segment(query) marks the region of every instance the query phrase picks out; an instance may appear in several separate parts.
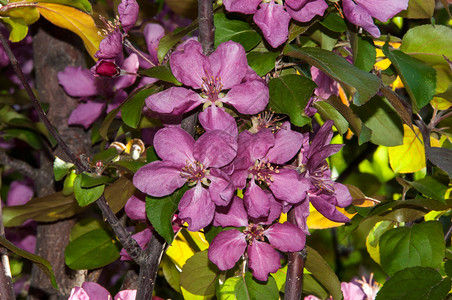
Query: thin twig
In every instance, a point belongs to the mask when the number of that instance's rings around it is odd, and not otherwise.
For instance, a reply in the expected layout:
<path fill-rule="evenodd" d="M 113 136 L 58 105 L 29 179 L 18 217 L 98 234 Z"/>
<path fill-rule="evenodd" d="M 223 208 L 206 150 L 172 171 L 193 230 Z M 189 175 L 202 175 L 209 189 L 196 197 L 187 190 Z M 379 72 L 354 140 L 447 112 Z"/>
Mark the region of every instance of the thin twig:
<path fill-rule="evenodd" d="M 38 170 L 34 168 L 28 164 L 24 161 L 10 157 L 4 151 L 0 151 L 0 164 L 6 166 L 10 167 L 15 170 L 19 172 L 23 175 L 28 177 L 31 179 L 36 179 L 39 175 L 40 177 Z"/>
<path fill-rule="evenodd" d="M 9 258 L 7 254 L 7 249 L 0 246 L 1 261 L 0 265 L 2 270 L 2 274 L 0 274 L 0 295 L 7 295 L 7 299 L 11 299 L 11 300 L 15 299 L 14 289 L 12 279 L 11 271 L 9 262 Z M 0 236 L 5 237 L 2 208 L 0 204 Z"/>

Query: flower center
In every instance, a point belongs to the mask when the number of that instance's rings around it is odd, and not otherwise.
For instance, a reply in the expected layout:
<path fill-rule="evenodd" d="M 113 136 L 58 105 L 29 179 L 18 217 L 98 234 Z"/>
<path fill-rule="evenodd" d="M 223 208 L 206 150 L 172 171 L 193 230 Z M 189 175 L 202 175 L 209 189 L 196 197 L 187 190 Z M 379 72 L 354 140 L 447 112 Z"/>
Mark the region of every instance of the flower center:
<path fill-rule="evenodd" d="M 330 193 L 334 193 L 334 185 L 330 178 L 328 165 L 325 161 L 316 169 L 311 173 L 309 175 L 314 186 L 321 191 L 324 190 Z"/>
<path fill-rule="evenodd" d="M 188 183 L 188 185 L 195 185 L 199 182 L 201 182 L 206 185 L 210 185 L 206 176 L 209 174 L 209 170 L 207 170 L 203 164 L 198 161 L 195 161 L 191 162 L 187 161 L 185 166 L 181 169 L 180 176 L 184 178 L 185 178 Z"/>
<path fill-rule="evenodd" d="M 280 172 L 277 166 L 272 166 L 272 164 L 268 162 L 259 160 L 256 160 L 255 165 L 249 169 L 251 177 L 260 182 L 258 183 L 265 183 L 269 187 L 274 180 L 273 175 L 275 172 L 276 174 Z"/>
<path fill-rule="evenodd" d="M 251 245 L 252 244 L 254 240 L 263 241 L 264 241 L 264 228 L 260 225 L 252 224 L 252 223 L 248 225 L 248 227 L 242 232 L 246 235 L 246 239 L 249 245 Z"/>
<path fill-rule="evenodd" d="M 223 85 L 221 82 L 221 77 L 217 77 L 215 78 L 212 76 L 208 76 L 202 77 L 203 82 L 202 83 L 202 92 L 201 96 L 208 99 L 213 103 L 217 100 L 219 99 L 219 94 L 223 87 Z"/>
<path fill-rule="evenodd" d="M 270 111 L 266 111 L 261 113 L 256 117 L 252 117 L 251 119 L 252 123 L 252 127 L 249 131 L 253 133 L 255 133 L 263 129 L 269 129 L 274 133 L 281 129 L 282 129 L 282 122 L 280 122 L 283 118 L 278 117 L 274 117 L 274 113 Z"/>

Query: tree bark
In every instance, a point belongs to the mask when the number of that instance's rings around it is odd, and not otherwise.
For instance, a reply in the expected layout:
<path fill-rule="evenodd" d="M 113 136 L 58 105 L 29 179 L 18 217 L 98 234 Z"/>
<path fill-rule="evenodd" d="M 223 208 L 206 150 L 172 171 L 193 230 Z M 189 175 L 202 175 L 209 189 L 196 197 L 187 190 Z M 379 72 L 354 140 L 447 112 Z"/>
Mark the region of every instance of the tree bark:
<path fill-rule="evenodd" d="M 68 31 L 57 27 L 45 21 L 41 21 L 39 28 L 33 39 L 36 86 L 40 102 L 49 104 L 48 118 L 58 131 L 65 142 L 77 156 L 84 153 L 89 156 L 91 152 L 90 137 L 89 133 L 78 127 L 69 127 L 67 123 L 69 116 L 78 104 L 76 100 L 68 96 L 59 85 L 57 77 L 58 72 L 62 71 L 68 66 L 79 66 L 84 64 L 83 46 L 79 37 Z M 68 269 L 64 260 L 64 250 L 69 241 L 70 230 L 77 220 L 72 218 L 52 223 L 40 224 L 38 228 L 36 254 L 49 260 L 53 267 L 59 288 L 58 292 L 52 287 L 50 281 L 37 267 L 33 266 L 29 299 L 67 299 L 71 290 L 75 285 L 76 281 L 80 281 L 75 271 Z M 38 196 L 48 195 L 55 192 L 52 163 L 55 154 L 64 160 L 70 160 L 58 146 L 52 155 L 41 155 L 41 169 L 42 179 L 36 183 Z"/>

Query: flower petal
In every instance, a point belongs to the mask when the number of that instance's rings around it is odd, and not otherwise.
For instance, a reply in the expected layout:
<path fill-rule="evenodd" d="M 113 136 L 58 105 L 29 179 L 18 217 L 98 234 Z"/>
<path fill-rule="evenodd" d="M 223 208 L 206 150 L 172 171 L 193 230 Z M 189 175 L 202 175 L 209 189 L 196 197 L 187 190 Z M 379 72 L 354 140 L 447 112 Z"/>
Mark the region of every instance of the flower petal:
<path fill-rule="evenodd" d="M 155 150 L 158 156 L 163 160 L 170 161 L 182 166 L 186 165 L 187 161 L 191 162 L 195 161 L 193 154 L 195 142 L 192 136 L 182 129 L 177 127 L 169 127 L 160 129 L 155 135 L 154 138 L 154 144 Z"/>
<path fill-rule="evenodd" d="M 335 182 L 334 185 L 335 194 L 337 202 L 337 206 L 343 208 L 349 206 L 352 202 L 353 199 L 347 187 L 347 186 L 344 185 L 340 183 Z"/>
<path fill-rule="evenodd" d="M 253 218 L 265 217 L 268 216 L 270 209 L 270 200 L 265 192 L 258 186 L 256 184 L 254 180 L 250 180 L 250 183 L 245 191 L 243 199 L 249 216 Z"/>
<path fill-rule="evenodd" d="M 223 206 L 228 205 L 233 196 L 235 189 L 227 175 L 222 171 L 218 169 L 212 168 L 208 177 L 209 181 L 210 179 L 209 191 L 211 198 L 214 203 L 219 206 Z"/>
<path fill-rule="evenodd" d="M 105 103 L 102 103 L 88 100 L 86 103 L 80 103 L 77 108 L 73 110 L 68 120 L 68 125 L 80 125 L 87 129 L 100 117 L 105 107 Z"/>
<path fill-rule="evenodd" d="M 208 167 L 213 167 L 217 168 L 222 167 L 230 163 L 235 157 L 237 153 L 237 143 L 234 137 L 223 131 L 217 130 L 209 131 L 205 133 L 195 142 L 193 150 L 193 155 L 196 160 L 199 161 Z"/>
<path fill-rule="evenodd" d="M 248 247 L 249 265 L 252 270 L 253 276 L 257 279 L 261 281 L 267 281 L 269 273 L 273 273 L 277 271 L 281 266 L 279 253 L 268 244 L 264 242 L 261 242 L 254 240 L 252 244 Z"/>
<path fill-rule="evenodd" d="M 336 222 L 341 222 L 345 223 L 350 222 L 350 219 L 336 209 L 336 206 L 334 205 L 335 199 L 330 199 L 335 197 L 321 194 L 317 196 L 310 196 L 309 199 L 312 204 L 316 209 L 319 212 L 324 216 L 330 220 Z"/>
<path fill-rule="evenodd" d="M 169 195 L 185 184 L 186 180 L 180 176 L 181 166 L 169 161 L 156 161 L 148 164 L 139 169 L 134 175 L 133 180 L 134 185 L 141 191 L 155 197 L 161 197 Z"/>
<path fill-rule="evenodd" d="M 165 33 L 165 29 L 160 24 L 156 23 L 148 23 L 145 27 L 143 32 L 146 43 L 147 49 L 151 57 L 151 60 L 154 64 L 158 64 L 157 51 L 160 40 L 164 35 Z"/>
<path fill-rule="evenodd" d="M 23 205 L 27 203 L 33 197 L 34 193 L 33 186 L 33 181 L 29 180 L 15 180 L 10 184 L 10 188 L 7 195 L 7 206 L 12 206 Z"/>
<path fill-rule="evenodd" d="M 409 0 L 355 0 L 358 6 L 360 6 L 364 8 L 368 11 L 371 16 L 383 22 L 389 21 L 387 20 L 393 17 L 401 11 L 407 9 Z"/>
<path fill-rule="evenodd" d="M 276 4 L 272 1 L 269 3 L 261 3 L 260 8 L 254 15 L 253 19 L 254 21 L 262 31 L 266 40 L 273 48 L 277 48 L 287 40 L 288 36 L 288 28 L 291 17 L 284 9 L 283 5 Z"/>
<path fill-rule="evenodd" d="M 224 108 L 220 108 L 214 105 L 209 107 L 203 111 L 199 113 L 198 118 L 200 123 L 206 131 L 217 130 L 222 130 L 228 133 L 233 136 L 238 136 L 238 131 L 237 124 L 234 117 L 227 113 Z"/>
<path fill-rule="evenodd" d="M 180 115 L 186 112 L 190 111 L 205 101 L 195 92 L 189 89 L 181 87 L 172 87 L 159 93 L 152 95 L 145 100 L 147 107 L 156 112 L 164 114 Z"/>
<path fill-rule="evenodd" d="M 246 14 L 254 14 L 257 10 L 258 5 L 263 1 L 261 0 L 245 0 L 247 1 L 239 0 L 223 0 L 223 3 L 227 11 L 234 12 L 238 12 Z"/>
<path fill-rule="evenodd" d="M 150 228 L 147 228 L 142 231 L 132 235 L 132 238 L 137 242 L 141 249 L 145 249 L 150 240 L 152 236 L 152 232 Z M 126 261 L 127 260 L 132 260 L 132 259 L 124 248 L 120 250 L 120 260 Z"/>
<path fill-rule="evenodd" d="M 356 4 L 351 0 L 343 0 L 342 2 L 344 14 L 348 21 L 356 25 L 360 26 L 374 37 L 376 38 L 380 37 L 380 31 L 378 27 L 374 23 L 371 15 L 368 10 L 361 6 Z"/>
<path fill-rule="evenodd" d="M 139 195 L 132 195 L 127 201 L 124 208 L 125 212 L 130 219 L 135 220 L 146 221 L 147 219 L 146 213 L 145 202 L 143 199 L 145 198 L 145 194 L 139 193 Z"/>
<path fill-rule="evenodd" d="M 113 59 L 113 60 L 121 54 L 122 50 L 122 33 L 118 30 L 120 29 L 117 29 L 110 33 L 101 41 L 99 45 L 99 49 L 95 54 L 94 56 L 99 59 Z"/>
<path fill-rule="evenodd" d="M 323 16 L 326 9 L 328 8 L 328 4 L 323 0 L 309 0 L 304 6 L 299 8 L 288 5 L 286 7 L 287 11 L 292 18 L 300 22 L 307 22 L 313 19 L 316 15 Z"/>
<path fill-rule="evenodd" d="M 185 221 L 189 224 L 188 230 L 193 231 L 198 231 L 210 224 L 214 216 L 215 209 L 215 205 L 212 201 L 209 194 L 208 190 L 202 187 L 201 183 L 198 183 L 196 186 L 186 192 L 181 199 L 178 207 L 179 211 L 178 217 Z"/>
<path fill-rule="evenodd" d="M 126 71 L 130 73 L 136 73 L 139 67 L 139 62 L 137 54 L 133 53 L 129 56 L 129 57 L 125 59 L 121 66 L 121 69 Z M 127 75 L 122 75 L 115 80 L 114 89 L 117 90 L 123 89 L 128 87 L 132 85 L 135 81 L 137 77 L 137 75 L 131 75 L 125 74 Z"/>
<path fill-rule="evenodd" d="M 233 106 L 241 113 L 246 114 L 256 114 L 264 110 L 267 105 L 269 101 L 269 92 L 268 88 L 266 84 L 258 80 L 254 80 L 233 86 L 226 96 L 220 100 Z"/>
<path fill-rule="evenodd" d="M 244 77 L 248 69 L 248 65 L 245 50 L 241 44 L 231 41 L 220 44 L 216 49 L 208 58 L 211 67 L 212 76 L 219 79 L 222 85 L 222 89 L 227 90 L 240 83 Z"/>
<path fill-rule="evenodd" d="M 89 299 L 93 299 L 106 300 L 110 297 L 111 298 L 110 294 L 105 288 L 98 284 L 94 282 L 89 282 L 87 281 L 83 283 L 81 287 L 86 293 L 89 297 Z"/>
<path fill-rule="evenodd" d="M 213 240 L 208 250 L 208 254 L 209 260 L 213 262 L 221 270 L 227 270 L 233 268 L 237 262 L 241 257 L 245 251 L 247 244 L 244 234 L 238 230 L 233 229 L 218 233 Z"/>
<path fill-rule="evenodd" d="M 139 7 L 136 1 L 137 0 L 122 0 L 122 1 L 118 6 L 119 19 L 121 23 L 123 30 L 127 33 L 135 24 L 137 20 L 139 11 Z"/>
<path fill-rule="evenodd" d="M 87 97 L 94 96 L 98 94 L 98 92 L 95 81 L 96 80 L 94 76 L 90 70 L 80 67 L 76 67 L 68 66 L 63 71 L 59 72 L 57 76 L 59 81 L 59 84 L 62 85 L 67 94 L 73 97 Z"/>
<path fill-rule="evenodd" d="M 274 198 L 273 193 L 267 190 L 264 190 L 264 192 L 267 196 L 269 200 L 270 206 L 269 212 L 268 216 L 257 218 L 252 218 L 251 221 L 256 224 L 258 223 L 263 225 L 267 225 L 271 224 L 277 219 L 281 216 L 282 210 L 282 204 Z"/>
<path fill-rule="evenodd" d="M 124 290 L 119 292 L 118 292 L 114 298 L 114 300 L 135 300 L 136 298 L 137 290 Z"/>
<path fill-rule="evenodd" d="M 307 217 L 308 217 L 310 213 L 309 206 L 309 200 L 310 199 L 306 198 L 299 203 L 295 205 L 294 204 L 295 218 L 297 224 L 305 233 L 309 235 L 309 232 L 307 224 Z"/>
<path fill-rule="evenodd" d="M 266 230 L 265 231 L 265 235 L 268 239 L 271 245 L 276 248 L 284 252 L 293 252 L 300 251 L 304 248 L 306 241 L 306 236 L 304 232 L 299 228 L 295 225 L 287 222 L 283 223 L 276 223 Z"/>
<path fill-rule="evenodd" d="M 236 195 L 228 206 L 217 207 L 213 223 L 214 226 L 229 227 L 227 226 L 238 227 L 248 226 L 248 216 L 244 206 L 243 200 L 237 196 Z"/>
<path fill-rule="evenodd" d="M 183 51 L 174 51 L 170 58 L 170 65 L 173 75 L 182 83 L 195 89 L 199 89 L 202 87 L 203 79 L 207 76 L 210 71 L 210 64 L 208 58 L 203 53 L 202 47 L 200 43 L 196 41 L 188 41 L 185 45 Z"/>
<path fill-rule="evenodd" d="M 270 162 L 277 164 L 284 164 L 295 156 L 299 151 L 302 145 L 303 141 L 303 136 L 301 133 L 291 130 L 290 122 L 284 122 L 280 130 L 276 133 L 275 138 L 275 145 L 268 152 L 266 157 L 268 158 Z"/>
<path fill-rule="evenodd" d="M 274 180 L 269 187 L 271 191 L 272 191 L 276 198 L 291 203 L 297 203 L 301 201 L 305 196 L 306 191 L 308 191 L 310 187 L 309 181 L 305 179 L 299 179 L 297 171 L 293 170 L 285 169 L 279 169 L 279 173 L 273 173 L 272 176 Z"/>

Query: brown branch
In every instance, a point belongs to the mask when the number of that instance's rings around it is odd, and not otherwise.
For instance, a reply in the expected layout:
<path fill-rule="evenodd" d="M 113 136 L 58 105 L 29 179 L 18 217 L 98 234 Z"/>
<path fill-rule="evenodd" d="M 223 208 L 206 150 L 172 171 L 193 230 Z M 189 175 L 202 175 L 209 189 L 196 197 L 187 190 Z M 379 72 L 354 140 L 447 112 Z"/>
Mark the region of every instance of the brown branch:
<path fill-rule="evenodd" d="M 305 265 L 306 255 L 306 250 L 305 248 L 299 252 L 292 252 L 288 253 L 288 266 L 286 278 L 285 289 L 285 293 L 284 300 L 297 300 L 301 299 L 302 294 L 303 280 L 303 270 Z M 291 209 L 288 215 L 288 222 L 296 225 L 295 214 L 294 209 Z"/>
<path fill-rule="evenodd" d="M 7 155 L 4 151 L 0 151 L 0 164 L 6 166 L 10 167 L 15 170 L 19 172 L 23 175 L 28 177 L 33 180 L 34 180 L 40 176 L 39 171 L 31 166 L 27 163 L 21 160 L 13 158 Z"/>
<path fill-rule="evenodd" d="M 215 29 L 213 19 L 213 0 L 198 0 L 198 8 L 199 30 L 199 40 L 203 48 L 204 55 L 209 55 L 215 50 L 214 47 Z"/>

